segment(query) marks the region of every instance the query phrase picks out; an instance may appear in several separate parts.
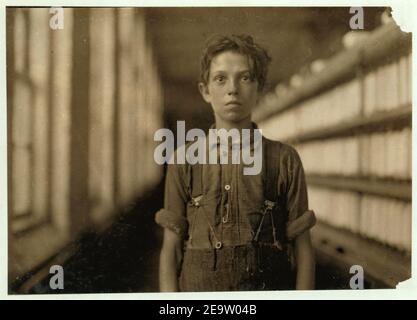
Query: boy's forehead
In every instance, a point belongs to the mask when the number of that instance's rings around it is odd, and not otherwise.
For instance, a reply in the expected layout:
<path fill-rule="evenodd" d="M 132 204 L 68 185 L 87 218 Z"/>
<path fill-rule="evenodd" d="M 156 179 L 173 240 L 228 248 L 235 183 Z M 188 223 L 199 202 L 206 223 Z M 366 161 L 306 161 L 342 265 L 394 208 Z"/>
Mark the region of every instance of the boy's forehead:
<path fill-rule="evenodd" d="M 248 56 L 244 54 L 238 52 L 232 51 L 226 51 L 220 53 L 213 57 L 210 66 L 210 71 L 212 72 L 219 71 L 231 68 L 235 69 L 248 70 L 252 70 L 253 66 L 252 59 Z"/>

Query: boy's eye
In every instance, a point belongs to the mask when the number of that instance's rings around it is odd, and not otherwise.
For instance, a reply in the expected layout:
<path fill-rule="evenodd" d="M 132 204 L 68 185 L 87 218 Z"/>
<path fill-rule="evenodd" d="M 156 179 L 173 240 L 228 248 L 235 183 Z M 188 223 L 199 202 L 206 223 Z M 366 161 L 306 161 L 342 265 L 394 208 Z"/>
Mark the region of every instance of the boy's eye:
<path fill-rule="evenodd" d="M 225 81 L 225 77 L 223 76 L 216 76 L 214 80 L 219 83 L 221 83 Z"/>
<path fill-rule="evenodd" d="M 242 76 L 241 80 L 244 82 L 250 82 L 251 81 L 251 77 L 249 75 L 246 75 Z"/>

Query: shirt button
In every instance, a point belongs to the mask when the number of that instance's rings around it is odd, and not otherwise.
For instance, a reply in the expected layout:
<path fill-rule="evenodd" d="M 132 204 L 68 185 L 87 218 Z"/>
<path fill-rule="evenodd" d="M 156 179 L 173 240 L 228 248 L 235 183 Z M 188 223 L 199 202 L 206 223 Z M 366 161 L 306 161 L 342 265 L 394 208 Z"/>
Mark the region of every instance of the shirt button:
<path fill-rule="evenodd" d="M 231 185 L 227 184 L 225 186 L 225 190 L 228 191 L 229 191 L 231 187 L 229 186 Z"/>

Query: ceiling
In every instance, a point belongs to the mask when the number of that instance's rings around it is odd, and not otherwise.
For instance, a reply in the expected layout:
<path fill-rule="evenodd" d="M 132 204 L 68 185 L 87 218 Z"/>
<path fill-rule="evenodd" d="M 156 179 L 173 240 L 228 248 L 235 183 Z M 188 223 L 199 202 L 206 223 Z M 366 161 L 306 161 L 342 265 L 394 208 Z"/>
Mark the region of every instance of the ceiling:
<path fill-rule="evenodd" d="M 341 39 L 344 34 L 349 31 L 349 21 L 352 15 L 347 7 L 335 7 L 331 8 L 319 7 L 312 8 L 282 7 L 221 7 L 202 8 L 177 7 L 173 8 L 147 8 L 146 12 L 148 28 L 152 39 L 161 75 L 165 85 L 186 83 L 191 84 L 197 81 L 199 73 L 199 58 L 206 39 L 213 34 L 239 34 L 244 33 L 252 35 L 257 42 L 267 49 L 272 59 L 269 74 L 269 87 L 287 79 L 293 74 L 315 59 L 328 57 L 341 49 Z M 365 30 L 370 30 L 379 24 L 378 13 L 383 12 L 382 8 L 365 8 Z"/>

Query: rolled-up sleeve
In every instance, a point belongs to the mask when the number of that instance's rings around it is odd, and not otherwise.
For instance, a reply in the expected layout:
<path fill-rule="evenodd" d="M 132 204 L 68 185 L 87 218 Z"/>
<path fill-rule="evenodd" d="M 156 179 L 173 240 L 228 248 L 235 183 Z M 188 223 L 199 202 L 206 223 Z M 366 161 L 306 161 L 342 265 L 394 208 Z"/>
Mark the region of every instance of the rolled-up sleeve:
<path fill-rule="evenodd" d="M 289 221 L 293 221 L 302 215 L 306 211 L 308 210 L 308 196 L 305 175 L 302 163 L 298 153 L 294 148 L 286 145 L 283 151 L 281 167 L 285 170 L 279 170 L 287 177 L 283 177 L 286 181 L 286 198 Z"/>
<path fill-rule="evenodd" d="M 181 165 L 173 164 L 168 164 L 168 165 L 165 183 L 164 202 L 164 208 L 158 211 L 155 216 L 156 223 L 165 228 L 167 228 L 173 231 L 179 235 L 184 239 L 186 238 L 188 227 L 188 223 L 186 217 L 186 210 L 187 196 L 184 177 L 184 171 Z"/>

